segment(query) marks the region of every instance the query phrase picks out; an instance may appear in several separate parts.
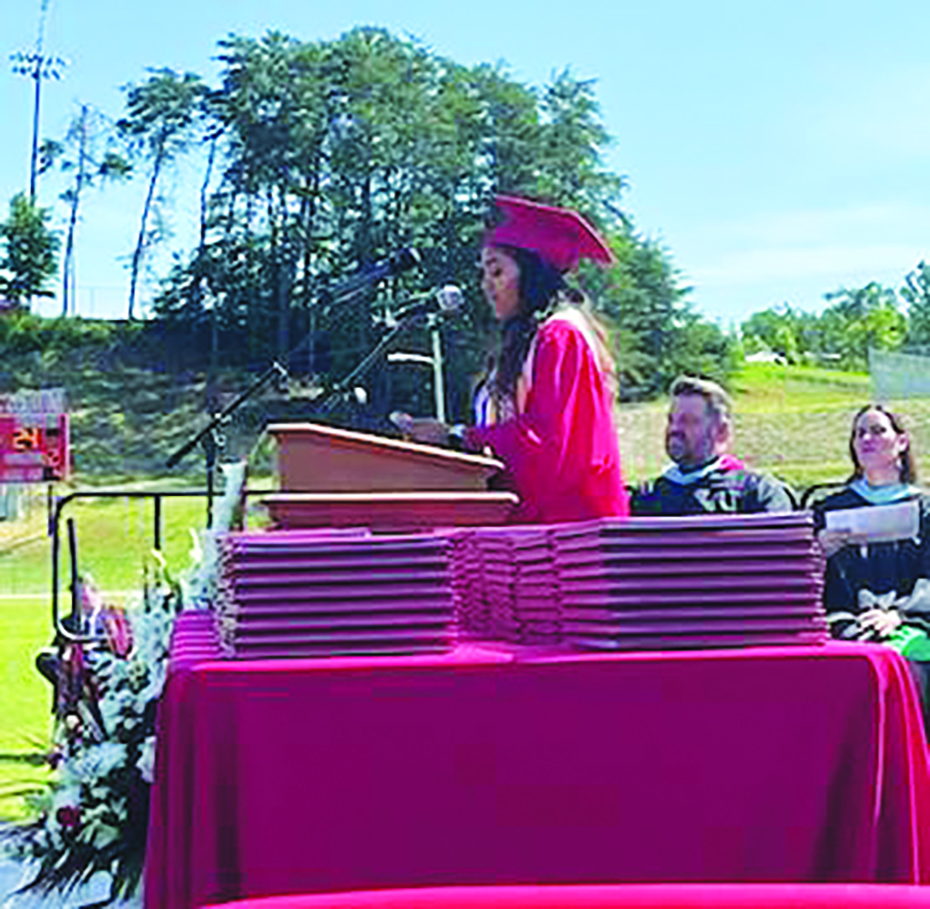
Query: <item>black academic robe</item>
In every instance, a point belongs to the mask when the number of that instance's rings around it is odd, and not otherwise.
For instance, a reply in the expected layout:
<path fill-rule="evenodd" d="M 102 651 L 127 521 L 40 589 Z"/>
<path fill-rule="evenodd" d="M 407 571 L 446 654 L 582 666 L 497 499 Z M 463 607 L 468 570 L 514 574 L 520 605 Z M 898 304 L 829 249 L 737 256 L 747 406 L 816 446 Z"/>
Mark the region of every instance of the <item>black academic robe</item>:
<path fill-rule="evenodd" d="M 634 515 L 681 516 L 714 513 L 739 513 L 784 512 L 793 510 L 793 502 L 785 487 L 772 477 L 742 468 L 724 468 L 713 471 L 694 483 L 688 485 L 678 484 L 662 475 L 631 495 L 631 510 Z"/>

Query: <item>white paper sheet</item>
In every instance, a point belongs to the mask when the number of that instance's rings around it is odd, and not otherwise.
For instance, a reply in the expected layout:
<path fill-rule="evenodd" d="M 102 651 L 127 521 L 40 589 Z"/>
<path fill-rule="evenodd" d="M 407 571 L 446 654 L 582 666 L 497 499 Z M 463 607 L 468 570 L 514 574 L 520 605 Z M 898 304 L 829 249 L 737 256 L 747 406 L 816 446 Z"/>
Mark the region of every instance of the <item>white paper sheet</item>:
<path fill-rule="evenodd" d="M 825 514 L 827 530 L 852 533 L 861 536 L 866 542 L 884 542 L 918 537 L 920 529 L 920 510 L 918 500 L 914 499 L 899 503 L 830 511 Z"/>

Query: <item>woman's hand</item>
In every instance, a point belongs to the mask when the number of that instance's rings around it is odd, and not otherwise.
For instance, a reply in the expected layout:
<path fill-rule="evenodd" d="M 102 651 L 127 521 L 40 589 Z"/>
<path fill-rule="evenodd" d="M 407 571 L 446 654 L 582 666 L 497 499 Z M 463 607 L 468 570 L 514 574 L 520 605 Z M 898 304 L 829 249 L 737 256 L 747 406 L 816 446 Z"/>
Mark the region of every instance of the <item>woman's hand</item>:
<path fill-rule="evenodd" d="M 823 550 L 825 557 L 829 558 L 838 551 L 846 546 L 861 545 L 867 542 L 865 535 L 853 533 L 849 531 L 822 530 L 817 534 L 817 538 Z"/>
<path fill-rule="evenodd" d="M 390 415 L 390 419 L 401 431 L 407 437 L 422 443 L 438 445 L 448 444 L 450 428 L 447 424 L 438 420 L 426 418 L 415 418 L 403 412 L 395 412 Z"/>
<path fill-rule="evenodd" d="M 423 443 L 439 445 L 447 445 L 449 438 L 449 432 L 450 428 L 446 423 L 432 419 L 420 418 L 414 420 L 412 435 L 413 439 L 419 442 Z"/>
<path fill-rule="evenodd" d="M 900 613 L 896 610 L 889 610 L 874 608 L 860 614 L 856 619 L 860 629 L 872 631 L 880 639 L 887 639 L 903 623 Z"/>

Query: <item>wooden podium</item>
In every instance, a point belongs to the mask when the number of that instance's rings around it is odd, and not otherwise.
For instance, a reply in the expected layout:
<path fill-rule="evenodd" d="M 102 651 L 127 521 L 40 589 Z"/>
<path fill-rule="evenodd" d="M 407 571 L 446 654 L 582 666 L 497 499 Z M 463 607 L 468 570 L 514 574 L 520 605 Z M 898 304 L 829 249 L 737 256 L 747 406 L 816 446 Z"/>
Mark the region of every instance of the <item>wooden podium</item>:
<path fill-rule="evenodd" d="M 280 492 L 263 499 L 277 528 L 369 527 L 376 530 L 401 532 L 440 526 L 492 525 L 505 523 L 518 500 L 512 493 L 487 491 L 487 480 L 504 467 L 499 461 L 484 456 L 454 452 L 446 449 L 312 423 L 271 424 L 267 430 L 277 443 Z"/>

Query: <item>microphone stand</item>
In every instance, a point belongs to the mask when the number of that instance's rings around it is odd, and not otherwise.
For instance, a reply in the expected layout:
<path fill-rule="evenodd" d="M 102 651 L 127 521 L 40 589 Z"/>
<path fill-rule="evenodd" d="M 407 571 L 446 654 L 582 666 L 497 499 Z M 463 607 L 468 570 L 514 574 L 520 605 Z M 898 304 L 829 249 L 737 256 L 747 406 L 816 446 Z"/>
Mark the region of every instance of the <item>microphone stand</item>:
<path fill-rule="evenodd" d="M 204 451 L 207 486 L 207 528 L 212 527 L 213 519 L 214 478 L 218 452 L 226 442 L 220 430 L 240 406 L 276 377 L 286 381 L 288 377 L 287 369 L 276 359 L 248 388 L 218 413 L 214 414 L 206 426 L 170 455 L 165 466 L 171 469 L 200 444 Z M 421 315 L 420 311 L 411 312 L 400 318 L 397 324 L 362 361 L 354 370 L 326 394 L 320 408 L 328 411 L 349 385 L 368 371 L 380 355 L 400 332 Z M 332 303 L 342 303 L 356 296 L 381 279 L 411 267 L 418 263 L 419 256 L 409 256 L 396 265 L 396 270 L 383 275 L 351 275 L 329 292 Z M 309 332 L 288 354 L 288 361 L 313 339 Z"/>
<path fill-rule="evenodd" d="M 369 372 L 372 367 L 390 346 L 400 333 L 420 319 L 423 313 L 418 311 L 402 315 L 397 322 L 368 353 L 344 378 L 337 382 L 323 398 L 319 404 L 317 409 L 325 413 L 329 411 L 354 382 Z"/>
<path fill-rule="evenodd" d="M 200 431 L 169 456 L 166 462 L 167 468 L 172 468 L 184 457 L 200 444 L 204 448 L 207 487 L 207 528 L 212 527 L 213 519 L 214 477 L 218 451 L 224 446 L 225 440 L 220 430 L 229 420 L 232 415 L 242 404 L 275 378 L 287 379 L 288 375 L 287 370 L 276 360 L 243 392 L 218 413 L 214 414 L 209 423 Z"/>

